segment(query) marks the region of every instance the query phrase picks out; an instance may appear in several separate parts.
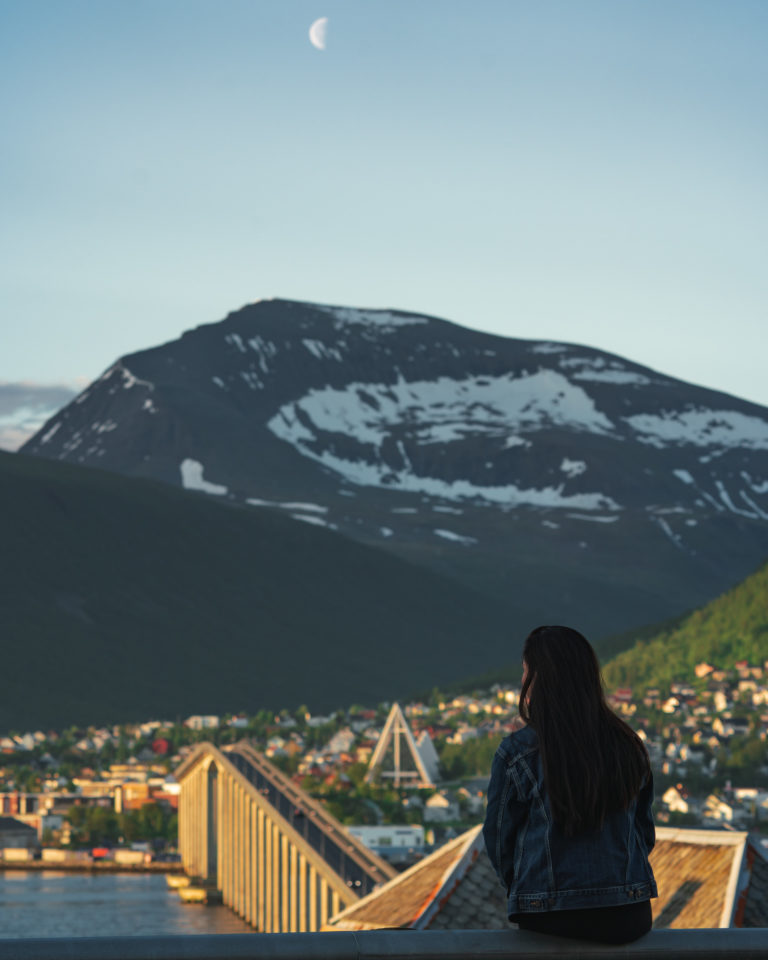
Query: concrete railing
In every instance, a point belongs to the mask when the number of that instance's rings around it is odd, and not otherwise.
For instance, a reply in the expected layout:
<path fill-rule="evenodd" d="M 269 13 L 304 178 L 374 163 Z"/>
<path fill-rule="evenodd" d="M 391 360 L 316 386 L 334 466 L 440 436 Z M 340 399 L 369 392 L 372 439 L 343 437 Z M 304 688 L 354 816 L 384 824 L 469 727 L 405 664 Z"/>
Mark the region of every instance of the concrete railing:
<path fill-rule="evenodd" d="M 30 939 L 0 940 L 0 960 L 504 960 L 552 960 L 563 957 L 573 960 L 751 960 L 764 960 L 768 955 L 768 928 L 755 929 L 669 930 L 653 931 L 636 942 L 623 946 L 600 945 L 545 936 L 523 931 L 399 931 L 333 932 L 318 934 L 263 934 L 63 939 L 34 940 Z"/>

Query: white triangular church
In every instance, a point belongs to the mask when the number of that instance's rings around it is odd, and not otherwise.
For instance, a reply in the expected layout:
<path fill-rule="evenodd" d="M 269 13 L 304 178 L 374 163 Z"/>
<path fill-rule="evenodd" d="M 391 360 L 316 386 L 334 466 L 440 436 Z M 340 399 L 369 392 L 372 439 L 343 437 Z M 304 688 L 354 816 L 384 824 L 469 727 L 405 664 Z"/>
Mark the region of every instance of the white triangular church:
<path fill-rule="evenodd" d="M 422 734 L 418 745 L 399 704 L 395 702 L 391 709 L 370 761 L 364 782 L 371 783 L 377 775 L 392 780 L 395 787 L 406 786 L 421 788 L 433 788 L 437 777 L 437 756 L 428 734 Z M 384 769 L 384 765 L 390 746 L 393 750 L 393 769 Z M 407 756 L 411 758 L 412 764 L 407 764 Z"/>

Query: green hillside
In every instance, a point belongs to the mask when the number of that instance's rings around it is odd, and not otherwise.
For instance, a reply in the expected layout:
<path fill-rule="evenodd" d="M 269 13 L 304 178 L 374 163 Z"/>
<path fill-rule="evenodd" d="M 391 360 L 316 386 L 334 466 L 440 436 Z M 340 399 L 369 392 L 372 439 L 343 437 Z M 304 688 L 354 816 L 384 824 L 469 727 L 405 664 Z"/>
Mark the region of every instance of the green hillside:
<path fill-rule="evenodd" d="M 618 655 L 605 666 L 604 673 L 608 688 L 625 685 L 641 688 L 666 684 L 676 679 L 691 680 L 694 666 L 703 661 L 725 668 L 740 660 L 747 660 L 757 666 L 768 658 L 768 562 L 747 579 L 726 593 L 674 624 L 658 629 L 652 637 L 639 639 L 633 646 Z"/>
<path fill-rule="evenodd" d="M 272 511 L 239 507 L 161 484 L 17 454 L 0 454 L 0 502 L 2 506 L 2 549 L 0 553 L 0 623 L 3 693 L 0 703 L 0 731 L 158 718 L 306 705 L 319 712 L 349 703 L 387 700 L 488 669 L 511 656 L 506 627 L 513 615 L 455 582 L 327 530 Z"/>

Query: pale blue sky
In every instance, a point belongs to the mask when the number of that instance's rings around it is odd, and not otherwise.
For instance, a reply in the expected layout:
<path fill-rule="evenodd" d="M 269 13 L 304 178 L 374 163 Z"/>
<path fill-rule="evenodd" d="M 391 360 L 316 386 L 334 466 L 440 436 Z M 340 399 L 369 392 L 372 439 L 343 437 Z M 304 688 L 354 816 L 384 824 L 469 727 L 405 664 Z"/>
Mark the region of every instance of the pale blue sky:
<path fill-rule="evenodd" d="M 765 352 L 768 289 L 768 3 L 742 0 L 614 0 L 610 2 L 450 0 L 0 0 L 0 308 L 0 381 L 69 381 L 96 376 L 118 355 L 165 341 L 260 297 L 275 296 L 332 303 L 414 309 L 505 335 L 571 340 L 613 351 L 671 374 L 768 404 Z M 312 21 L 328 16 L 328 49 L 319 52 L 307 40 Z"/>

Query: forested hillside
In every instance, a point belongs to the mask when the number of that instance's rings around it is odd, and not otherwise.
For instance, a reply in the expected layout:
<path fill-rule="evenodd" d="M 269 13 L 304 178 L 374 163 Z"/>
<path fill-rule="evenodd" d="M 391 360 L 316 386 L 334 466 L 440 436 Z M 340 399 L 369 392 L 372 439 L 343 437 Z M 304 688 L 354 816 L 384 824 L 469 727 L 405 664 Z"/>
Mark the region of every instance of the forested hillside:
<path fill-rule="evenodd" d="M 607 663 L 604 673 L 608 689 L 624 685 L 641 688 L 662 685 L 676 679 L 691 680 L 695 664 L 705 661 L 719 667 L 727 667 L 739 660 L 746 660 L 757 666 L 768 658 L 768 562 L 739 585 L 685 618 L 671 629 L 662 629 L 649 639 L 642 639 Z"/>
<path fill-rule="evenodd" d="M 506 611 L 470 589 L 388 554 L 274 510 L 247 508 L 145 480 L 129 479 L 105 471 L 15 454 L 0 453 L 0 500 L 4 506 L 0 559 L 0 635 L 3 639 L 3 696 L 0 702 L 0 731 L 125 722 L 144 717 L 178 718 L 193 713 L 274 710 L 303 703 L 318 712 L 352 701 L 373 702 L 407 695 L 416 688 L 453 681 L 519 654 L 505 635 Z"/>

